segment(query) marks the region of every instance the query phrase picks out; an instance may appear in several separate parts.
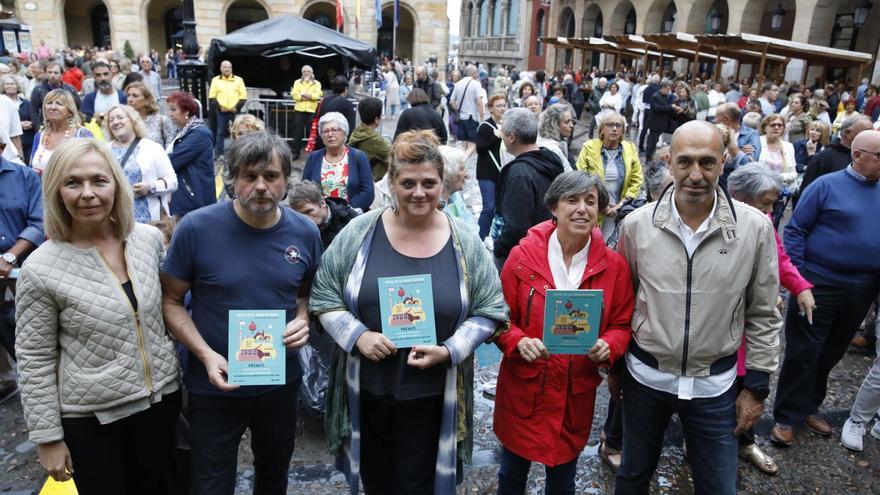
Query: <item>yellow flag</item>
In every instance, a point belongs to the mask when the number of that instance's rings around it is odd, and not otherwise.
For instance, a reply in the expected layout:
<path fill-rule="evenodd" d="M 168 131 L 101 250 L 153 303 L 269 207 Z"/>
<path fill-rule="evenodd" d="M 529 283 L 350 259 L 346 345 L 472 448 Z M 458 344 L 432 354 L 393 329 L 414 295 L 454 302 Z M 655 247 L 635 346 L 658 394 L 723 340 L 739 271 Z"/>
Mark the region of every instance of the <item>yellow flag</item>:
<path fill-rule="evenodd" d="M 361 15 L 360 4 L 360 0 L 355 0 L 355 24 L 356 30 L 359 29 L 359 19 Z"/>
<path fill-rule="evenodd" d="M 58 482 L 49 476 L 38 495 L 78 495 L 77 489 L 72 479 L 65 482 Z"/>

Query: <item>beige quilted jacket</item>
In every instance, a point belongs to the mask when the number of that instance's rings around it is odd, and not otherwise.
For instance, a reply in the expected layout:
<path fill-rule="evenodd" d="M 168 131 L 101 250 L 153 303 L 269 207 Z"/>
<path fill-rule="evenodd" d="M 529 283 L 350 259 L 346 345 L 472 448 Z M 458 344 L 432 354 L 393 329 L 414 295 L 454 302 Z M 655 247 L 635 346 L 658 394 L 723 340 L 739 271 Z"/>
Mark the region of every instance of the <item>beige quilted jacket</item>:
<path fill-rule="evenodd" d="M 147 398 L 179 378 L 179 364 L 174 346 L 166 332 L 162 314 L 159 275 L 164 250 L 162 234 L 154 227 L 138 224 L 125 242 L 125 255 L 129 274 L 140 310 L 136 314 L 120 283 L 97 248 L 82 249 L 65 242 L 46 241 L 23 264 L 17 286 L 16 309 L 16 343 L 22 403 L 30 440 L 39 444 L 63 439 L 61 417 L 66 414 L 90 413 L 116 407 Z"/>

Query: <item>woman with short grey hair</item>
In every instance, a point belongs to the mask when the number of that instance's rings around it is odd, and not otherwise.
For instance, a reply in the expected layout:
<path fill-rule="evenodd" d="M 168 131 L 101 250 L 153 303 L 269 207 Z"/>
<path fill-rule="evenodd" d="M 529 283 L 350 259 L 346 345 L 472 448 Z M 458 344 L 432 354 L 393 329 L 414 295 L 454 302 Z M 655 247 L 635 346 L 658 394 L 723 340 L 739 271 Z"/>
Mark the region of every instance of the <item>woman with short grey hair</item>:
<path fill-rule="evenodd" d="M 560 159 L 567 169 L 571 168 L 569 157 L 568 140 L 571 136 L 574 128 L 574 109 L 567 103 L 555 103 L 542 112 L 539 119 L 539 127 L 537 144 L 554 152 Z"/>
<path fill-rule="evenodd" d="M 727 179 L 728 194 L 736 200 L 743 202 L 760 210 L 769 217 L 784 185 L 781 175 L 762 162 L 753 162 L 736 169 Z M 780 284 L 796 297 L 800 312 L 808 321 L 812 321 L 812 313 L 816 306 L 811 290 L 813 285 L 801 276 L 784 249 L 778 233 L 774 231 L 776 238 Z M 775 475 L 778 471 L 778 466 L 773 458 L 764 453 L 755 443 L 754 430 L 750 429 L 739 435 L 739 445 L 740 457 L 746 459 L 766 474 Z M 738 391 L 742 391 L 745 372 L 745 341 L 744 339 L 738 353 L 737 380 Z"/>
<path fill-rule="evenodd" d="M 347 119 L 340 112 L 328 112 L 319 119 L 318 131 L 325 145 L 324 149 L 312 152 L 308 157 L 303 171 L 302 180 L 310 180 L 320 185 L 324 196 L 345 199 L 353 207 L 365 212 L 374 200 L 374 188 L 369 160 L 364 152 L 346 145 L 349 128 Z"/>
<path fill-rule="evenodd" d="M 534 226 L 511 252 L 501 272 L 502 289 L 510 311 L 510 327 L 494 340 L 504 354 L 497 381 L 494 430 L 502 446 L 498 484 L 498 494 L 520 494 L 525 493 L 531 462 L 545 465 L 546 493 L 574 493 L 578 458 L 590 435 L 597 386 L 603 381 L 597 369 L 622 357 L 630 338 L 634 299 L 629 267 L 622 256 L 604 245 L 601 233 L 595 227 L 600 213 L 608 204 L 608 195 L 600 180 L 582 171 L 568 171 L 556 176 L 545 193 L 544 202 L 554 218 Z M 552 349 L 543 341 L 546 300 L 556 309 L 550 318 L 570 329 L 585 328 L 585 312 L 599 313 L 598 328 L 589 328 L 598 337 L 594 345 L 575 350 Z M 592 307 L 575 297 L 552 300 L 550 289 L 564 290 L 595 289 L 602 291 L 602 297 Z"/>

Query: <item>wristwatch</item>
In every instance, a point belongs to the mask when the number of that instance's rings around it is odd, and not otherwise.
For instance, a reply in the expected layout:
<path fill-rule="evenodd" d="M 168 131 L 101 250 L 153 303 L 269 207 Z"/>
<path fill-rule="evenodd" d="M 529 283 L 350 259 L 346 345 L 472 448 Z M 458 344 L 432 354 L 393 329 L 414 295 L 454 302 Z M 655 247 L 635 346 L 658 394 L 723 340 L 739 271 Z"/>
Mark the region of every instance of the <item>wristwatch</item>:
<path fill-rule="evenodd" d="M 17 257 L 14 253 L 10 252 L 6 252 L 0 256 L 5 261 L 11 265 L 15 266 L 17 261 Z"/>

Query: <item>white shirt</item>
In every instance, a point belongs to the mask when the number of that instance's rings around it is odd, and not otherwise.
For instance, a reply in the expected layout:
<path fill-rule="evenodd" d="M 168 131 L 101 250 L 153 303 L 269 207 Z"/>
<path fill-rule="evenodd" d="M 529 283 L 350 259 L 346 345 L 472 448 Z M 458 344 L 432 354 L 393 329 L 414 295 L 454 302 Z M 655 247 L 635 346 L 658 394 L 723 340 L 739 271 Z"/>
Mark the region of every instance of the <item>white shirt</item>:
<path fill-rule="evenodd" d="M 558 239 L 556 230 L 554 230 L 549 239 L 548 246 L 548 261 L 553 279 L 555 288 L 562 290 L 578 290 L 587 265 L 589 248 L 590 248 L 590 239 L 588 239 L 585 247 L 573 256 L 571 262 L 570 266 L 566 268 L 561 244 Z"/>
<path fill-rule="evenodd" d="M 459 111 L 460 118 L 466 121 L 468 117 L 472 117 L 479 122 L 480 118 L 480 112 L 478 106 L 478 100 L 481 95 L 482 88 L 480 82 L 467 76 L 458 81 L 455 85 L 451 97 L 451 101 L 455 103 L 456 107 Z"/>
<path fill-rule="evenodd" d="M 631 353 L 627 353 L 625 358 L 628 370 L 639 383 L 653 389 L 672 394 L 683 400 L 690 400 L 694 398 L 711 398 L 720 396 L 732 386 L 736 378 L 736 366 L 731 367 L 728 371 L 714 375 L 702 377 L 680 376 L 658 370 L 649 366 L 641 361 Z M 689 257 L 692 256 L 698 246 L 708 233 L 709 224 L 714 215 L 717 197 L 715 192 L 711 213 L 696 230 L 692 230 L 681 218 L 676 208 L 674 199 L 672 199 L 672 214 Z"/>

